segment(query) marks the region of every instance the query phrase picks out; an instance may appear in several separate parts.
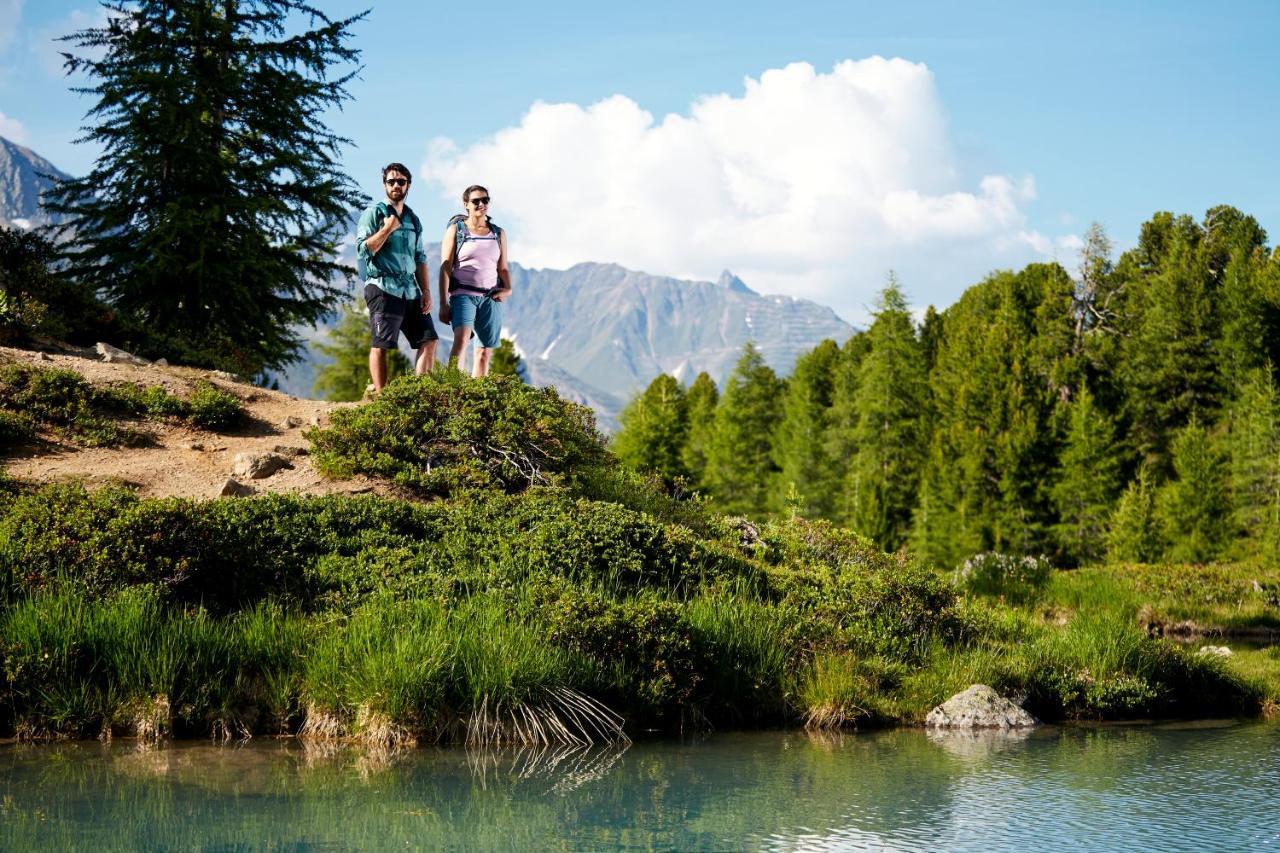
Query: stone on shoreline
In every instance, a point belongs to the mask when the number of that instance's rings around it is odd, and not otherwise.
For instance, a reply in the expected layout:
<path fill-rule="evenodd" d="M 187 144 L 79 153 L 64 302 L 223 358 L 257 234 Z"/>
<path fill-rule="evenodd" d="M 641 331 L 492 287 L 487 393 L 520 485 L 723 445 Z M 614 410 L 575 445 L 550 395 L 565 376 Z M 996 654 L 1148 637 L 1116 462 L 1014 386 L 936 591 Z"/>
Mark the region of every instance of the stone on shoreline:
<path fill-rule="evenodd" d="M 930 728 L 951 728 L 968 729 L 981 728 L 1004 729 L 1039 726 L 1039 720 L 1013 702 L 1001 696 L 988 685 L 975 684 L 933 709 L 926 718 L 926 726 Z"/>

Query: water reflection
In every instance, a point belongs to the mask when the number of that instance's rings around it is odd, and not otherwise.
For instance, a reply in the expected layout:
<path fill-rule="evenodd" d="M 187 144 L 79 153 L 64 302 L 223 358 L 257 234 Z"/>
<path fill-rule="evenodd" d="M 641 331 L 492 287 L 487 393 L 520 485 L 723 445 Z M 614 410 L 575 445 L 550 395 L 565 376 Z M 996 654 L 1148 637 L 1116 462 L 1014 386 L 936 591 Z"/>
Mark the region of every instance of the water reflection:
<path fill-rule="evenodd" d="M 224 746 L 195 743 L 141 751 L 129 743 L 0 747 L 0 849 L 105 849 L 228 847 L 311 849 L 570 849 L 627 847 L 697 849 L 1127 849 L 1251 849 L 1280 843 L 1280 827 L 1271 801 L 1280 789 L 1280 728 L 1266 724 L 1219 727 L 1050 728 L 1016 734 L 942 735 L 911 731 L 816 736 L 798 732 L 717 736 L 692 743 L 653 742 L 612 749 L 564 748 L 505 750 L 418 749 L 389 752 L 276 740 Z"/>

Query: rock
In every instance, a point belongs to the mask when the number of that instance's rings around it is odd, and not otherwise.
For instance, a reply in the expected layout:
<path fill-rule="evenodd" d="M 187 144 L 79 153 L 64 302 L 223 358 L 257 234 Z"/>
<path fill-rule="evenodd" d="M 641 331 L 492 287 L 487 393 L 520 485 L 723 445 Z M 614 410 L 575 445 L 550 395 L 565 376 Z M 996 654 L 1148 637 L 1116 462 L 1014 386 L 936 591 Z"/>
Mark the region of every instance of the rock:
<path fill-rule="evenodd" d="M 150 365 L 151 362 L 104 342 L 97 342 L 94 349 L 101 357 L 102 361 L 110 363 L 123 363 L 144 366 Z"/>
<path fill-rule="evenodd" d="M 208 376 L 226 381 L 235 382 L 239 382 L 239 377 L 229 372 L 221 370 L 210 370 L 205 374 Z"/>
<path fill-rule="evenodd" d="M 309 451 L 307 447 L 279 445 L 275 445 L 272 452 L 290 458 L 295 458 L 307 455 Z"/>
<path fill-rule="evenodd" d="M 52 358 L 48 354 L 43 352 L 39 352 L 36 356 L 37 360 L 45 362 L 52 361 Z"/>
<path fill-rule="evenodd" d="M 247 477 L 251 479 L 262 479 L 270 476 L 283 468 L 293 468 L 292 463 L 284 456 L 274 453 L 240 453 L 235 456 L 233 473 L 237 476 Z"/>
<path fill-rule="evenodd" d="M 756 526 L 745 518 L 736 518 L 731 521 L 738 531 L 740 536 L 740 546 L 745 548 L 749 547 L 753 547 L 762 543 Z"/>
<path fill-rule="evenodd" d="M 166 358 L 159 358 L 154 363 L 155 366 L 164 367 L 170 366 Z"/>
<path fill-rule="evenodd" d="M 205 450 L 205 446 L 203 442 L 195 441 L 187 442 L 182 445 L 184 449 L 195 451 L 201 451 Z"/>
<path fill-rule="evenodd" d="M 930 728 L 993 728 L 1004 729 L 1036 726 L 1040 723 L 1029 713 L 1011 701 L 1001 696 L 989 686 L 975 684 L 932 710 L 926 718 L 926 726 Z"/>
<path fill-rule="evenodd" d="M 1231 649 L 1225 646 L 1205 645 L 1198 650 L 1198 655 L 1207 656 L 1212 656 L 1224 658 L 1234 655 Z"/>
<path fill-rule="evenodd" d="M 312 415 L 309 421 L 310 426 L 315 427 L 319 427 L 321 424 L 321 417 L 318 415 Z"/>
<path fill-rule="evenodd" d="M 227 478 L 218 495 L 223 497 L 232 496 L 238 497 L 254 495 L 257 491 L 253 487 L 242 483 L 233 478 Z"/>
<path fill-rule="evenodd" d="M 293 415 L 289 415 L 281 422 L 279 428 L 282 430 L 286 431 L 297 428 L 303 424 L 303 420 L 299 417 Z"/>

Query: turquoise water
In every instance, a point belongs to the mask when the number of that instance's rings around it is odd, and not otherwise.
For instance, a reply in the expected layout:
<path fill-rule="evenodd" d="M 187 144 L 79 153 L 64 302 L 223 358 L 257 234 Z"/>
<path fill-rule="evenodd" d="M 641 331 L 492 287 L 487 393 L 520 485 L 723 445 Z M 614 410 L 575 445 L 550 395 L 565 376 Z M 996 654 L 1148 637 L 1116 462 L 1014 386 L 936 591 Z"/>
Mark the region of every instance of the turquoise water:
<path fill-rule="evenodd" d="M 1280 848 L 1280 726 L 1261 724 L 1190 724 L 1161 726 L 1041 729 L 1025 737 L 933 736 L 917 730 L 820 737 L 797 732 L 714 735 L 692 743 L 650 742 L 619 750 L 470 752 L 460 749 L 419 749 L 393 756 L 348 749 L 321 749 L 290 741 L 256 741 L 236 747 L 189 742 L 147 751 L 127 742 L 0 747 L 0 849 L 161 849 L 641 849 L 1148 850 L 1248 850 Z"/>

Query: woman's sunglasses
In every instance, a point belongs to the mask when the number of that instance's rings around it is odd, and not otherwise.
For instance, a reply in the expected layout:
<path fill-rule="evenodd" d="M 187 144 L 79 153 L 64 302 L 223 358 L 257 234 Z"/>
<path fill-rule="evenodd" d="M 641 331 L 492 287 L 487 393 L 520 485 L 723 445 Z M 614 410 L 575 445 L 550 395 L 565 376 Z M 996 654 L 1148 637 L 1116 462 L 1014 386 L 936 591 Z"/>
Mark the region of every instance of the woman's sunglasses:
<path fill-rule="evenodd" d="M 478 206 L 482 205 L 486 206 L 490 204 L 490 199 L 488 196 L 471 199 L 471 204 Z"/>

